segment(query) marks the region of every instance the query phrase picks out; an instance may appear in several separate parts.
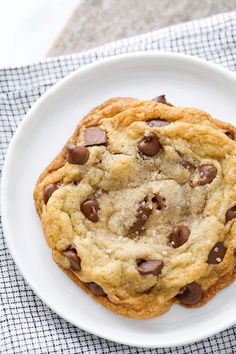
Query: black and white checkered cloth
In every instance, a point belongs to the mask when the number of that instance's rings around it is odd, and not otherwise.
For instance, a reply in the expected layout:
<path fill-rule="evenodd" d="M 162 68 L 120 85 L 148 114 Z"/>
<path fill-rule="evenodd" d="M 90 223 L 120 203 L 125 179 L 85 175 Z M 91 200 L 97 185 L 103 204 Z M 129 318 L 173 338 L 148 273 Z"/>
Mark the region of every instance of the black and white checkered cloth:
<path fill-rule="evenodd" d="M 78 68 L 102 58 L 128 52 L 160 50 L 185 53 L 204 58 L 236 71 L 236 12 L 231 12 L 214 16 L 209 18 L 175 26 L 115 42 L 83 53 L 55 58 L 31 65 L 13 68 L 0 69 L 0 164 L 2 169 L 4 157 L 10 140 L 21 120 L 36 100 L 46 91 L 60 79 Z M 1 284 L 0 301 L 1 320 L 0 335 L 0 353 L 108 353 L 132 354 L 136 353 L 157 354 L 185 354 L 196 353 L 200 354 L 217 353 L 236 353 L 236 327 L 229 328 L 215 336 L 189 346 L 161 349 L 139 349 L 113 343 L 89 334 L 75 327 L 56 315 L 38 298 L 24 281 L 6 247 L 1 228 L 0 241 L 0 278 Z"/>

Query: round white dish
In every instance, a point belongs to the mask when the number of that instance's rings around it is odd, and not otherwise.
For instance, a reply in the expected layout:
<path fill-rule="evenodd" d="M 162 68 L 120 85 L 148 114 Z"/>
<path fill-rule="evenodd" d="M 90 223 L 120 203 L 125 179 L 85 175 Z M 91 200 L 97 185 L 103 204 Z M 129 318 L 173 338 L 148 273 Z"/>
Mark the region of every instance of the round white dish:
<path fill-rule="evenodd" d="M 182 345 L 199 340 L 223 330 L 236 322 L 236 282 L 222 291 L 209 303 L 198 309 L 188 309 L 175 305 L 164 316 L 148 320 L 136 320 L 122 317 L 107 310 L 93 300 L 71 281 L 57 266 L 52 260 L 50 251 L 46 244 L 37 214 L 34 207 L 32 194 L 38 176 L 59 151 L 74 130 L 77 123 L 89 110 L 111 97 L 122 96 L 150 99 L 165 92 L 169 101 L 176 105 L 193 106 L 206 110 L 215 117 L 236 124 L 236 102 L 235 97 L 236 75 L 216 65 L 185 55 L 155 52 L 148 53 L 135 53 L 109 58 L 82 68 L 62 80 L 41 97 L 28 113 L 18 128 L 11 142 L 5 162 L 2 179 L 2 219 L 6 240 L 11 253 L 21 273 L 37 295 L 57 314 L 73 324 L 89 332 L 113 341 L 135 346 L 148 347 L 162 347 Z"/>

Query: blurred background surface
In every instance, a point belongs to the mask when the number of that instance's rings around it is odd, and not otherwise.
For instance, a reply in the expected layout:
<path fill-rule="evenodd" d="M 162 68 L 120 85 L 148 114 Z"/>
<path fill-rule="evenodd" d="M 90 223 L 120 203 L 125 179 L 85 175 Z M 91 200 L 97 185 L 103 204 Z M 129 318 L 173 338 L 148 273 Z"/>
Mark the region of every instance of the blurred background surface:
<path fill-rule="evenodd" d="M 163 27 L 228 11 L 236 10 L 236 0 L 118 0 L 0 0 L 0 37 L 1 45 L 0 66 L 19 65 L 36 61 L 45 57 L 73 53 L 81 51 L 118 39 L 158 29 Z"/>

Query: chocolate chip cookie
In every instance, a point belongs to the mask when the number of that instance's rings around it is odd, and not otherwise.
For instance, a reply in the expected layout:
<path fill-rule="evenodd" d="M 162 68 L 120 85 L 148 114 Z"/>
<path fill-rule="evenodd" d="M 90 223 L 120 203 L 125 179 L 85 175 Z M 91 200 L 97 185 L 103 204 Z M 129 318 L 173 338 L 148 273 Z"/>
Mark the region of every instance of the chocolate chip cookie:
<path fill-rule="evenodd" d="M 96 300 L 114 312 L 130 317 L 149 318 L 163 314 L 175 303 L 188 307 L 201 306 L 215 295 L 217 291 L 231 283 L 235 277 L 236 221 L 236 156 L 235 127 L 212 118 L 209 114 L 194 108 L 174 107 L 163 95 L 149 101 L 130 98 L 116 98 L 108 101 L 91 111 L 80 123 L 63 149 L 38 179 L 34 193 L 35 203 L 47 242 L 57 263 L 67 275 Z"/>

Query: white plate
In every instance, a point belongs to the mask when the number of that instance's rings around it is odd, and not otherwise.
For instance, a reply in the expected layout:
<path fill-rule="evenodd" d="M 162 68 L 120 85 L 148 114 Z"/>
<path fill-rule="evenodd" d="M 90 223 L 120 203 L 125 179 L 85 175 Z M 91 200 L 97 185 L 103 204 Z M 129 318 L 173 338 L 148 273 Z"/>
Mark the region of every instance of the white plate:
<path fill-rule="evenodd" d="M 232 73 L 217 66 L 195 58 L 177 54 L 151 52 L 149 53 L 138 53 L 115 57 L 89 65 L 73 73 L 49 90 L 33 107 L 20 125 L 11 142 L 5 163 L 2 181 L 2 214 L 5 236 L 11 253 L 19 269 L 36 294 L 56 313 L 73 324 L 87 331 L 102 337 L 122 343 L 136 346 L 155 347 L 176 346 L 199 340 L 222 330 L 236 322 L 236 282 L 221 292 L 205 306 L 198 309 L 186 309 L 175 304 L 169 312 L 161 317 L 149 320 L 128 319 L 112 313 L 95 302 L 70 280 L 52 261 L 51 254 L 45 242 L 39 220 L 34 207 L 32 196 L 35 183 L 40 173 L 58 152 L 71 134 L 79 120 L 93 107 L 112 97 L 119 96 L 127 96 L 149 99 L 166 92 L 168 100 L 176 105 L 199 107 L 224 120 L 235 124 L 236 102 L 235 98 L 236 76 Z"/>

